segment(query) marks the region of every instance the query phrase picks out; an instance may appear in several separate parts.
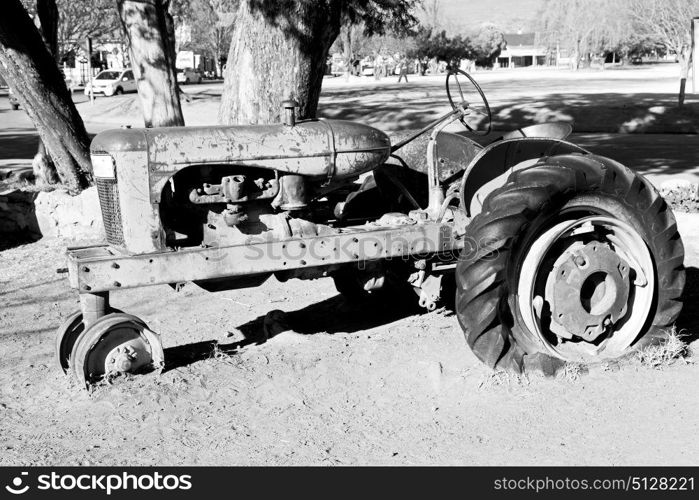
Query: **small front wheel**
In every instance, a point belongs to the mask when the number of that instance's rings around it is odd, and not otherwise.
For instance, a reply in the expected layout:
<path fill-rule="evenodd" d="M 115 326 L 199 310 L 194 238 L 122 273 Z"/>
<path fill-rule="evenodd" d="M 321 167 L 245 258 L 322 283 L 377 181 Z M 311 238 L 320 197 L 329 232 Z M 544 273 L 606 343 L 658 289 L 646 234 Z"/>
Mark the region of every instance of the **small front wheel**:
<path fill-rule="evenodd" d="M 71 363 L 71 355 L 75 344 L 77 340 L 82 334 L 84 330 L 83 313 L 79 310 L 71 314 L 57 329 L 55 339 L 55 359 L 58 366 L 64 373 L 68 373 Z M 111 308 L 109 312 L 114 313 L 121 313 L 120 309 Z"/>
<path fill-rule="evenodd" d="M 162 368 L 164 356 L 159 336 L 153 332 L 137 317 L 122 313 L 111 313 L 100 318 L 79 335 L 71 353 L 72 369 L 79 382 L 84 385 L 90 385 L 108 376 L 126 373 L 137 373 L 148 370 Z"/>
<path fill-rule="evenodd" d="M 69 316 L 59 327 L 56 332 L 55 357 L 56 363 L 64 373 L 68 372 L 70 365 L 70 356 L 74 345 L 77 339 L 84 330 L 83 313 L 79 310 Z"/>

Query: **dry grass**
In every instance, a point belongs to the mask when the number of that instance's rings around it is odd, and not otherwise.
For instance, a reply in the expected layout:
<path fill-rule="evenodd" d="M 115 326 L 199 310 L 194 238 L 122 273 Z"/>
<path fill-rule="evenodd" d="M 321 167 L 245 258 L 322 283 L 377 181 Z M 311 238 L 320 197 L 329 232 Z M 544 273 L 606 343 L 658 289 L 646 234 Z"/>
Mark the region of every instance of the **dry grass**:
<path fill-rule="evenodd" d="M 690 355 L 688 344 L 683 340 L 688 335 L 677 331 L 674 326 L 668 333 L 667 340 L 659 344 L 648 346 L 638 352 L 636 356 L 641 365 L 656 369 L 663 369 L 673 364 L 679 360 L 687 363 L 692 361 L 688 359 Z"/>
<path fill-rule="evenodd" d="M 560 373 L 563 379 L 569 382 L 577 382 L 584 375 L 588 373 L 586 365 L 578 363 L 568 362 L 564 365 L 564 369 Z"/>
<path fill-rule="evenodd" d="M 526 374 L 516 374 L 504 371 L 494 371 L 484 375 L 478 385 L 478 389 L 488 389 L 500 386 L 528 386 L 531 382 Z"/>
<path fill-rule="evenodd" d="M 229 360 L 231 356 L 226 352 L 221 349 L 218 343 L 215 343 L 212 349 L 210 358 L 215 359 L 220 361 L 224 361 Z"/>

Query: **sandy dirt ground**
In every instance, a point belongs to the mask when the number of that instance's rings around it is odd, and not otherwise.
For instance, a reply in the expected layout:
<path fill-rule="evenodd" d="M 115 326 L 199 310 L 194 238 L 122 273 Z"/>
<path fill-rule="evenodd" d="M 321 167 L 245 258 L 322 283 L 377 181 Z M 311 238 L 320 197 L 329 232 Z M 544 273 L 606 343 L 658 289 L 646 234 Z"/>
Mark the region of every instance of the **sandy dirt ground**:
<path fill-rule="evenodd" d="M 397 304 L 351 305 L 336 293 L 331 280 L 277 282 L 273 279 L 254 289 L 209 294 L 189 285 L 178 293 L 163 285 L 112 294 L 113 305 L 141 317 L 162 336 L 168 361 L 165 373 L 129 378 L 86 392 L 53 366 L 54 328 L 77 307 L 77 296 L 68 287 L 64 275 L 56 274 L 65 242 L 44 240 L 0 252 L 0 465 L 328 464 L 458 464 L 691 465 L 699 462 L 699 397 L 696 387 L 699 365 L 690 358 L 656 370 L 633 359 L 585 373 L 569 371 L 553 378 L 494 375 L 478 363 L 465 344 L 454 314 L 447 308 L 424 314 Z M 698 216 L 679 214 L 681 230 L 690 245 L 686 262 L 693 283 L 699 278 Z M 262 320 L 270 310 L 284 310 L 288 330 L 264 342 Z M 689 332 L 699 331 L 699 320 L 693 305 L 699 297 L 699 288 L 694 283 L 687 290 L 688 307 L 677 325 Z"/>
<path fill-rule="evenodd" d="M 86 393 L 54 366 L 54 328 L 78 307 L 77 295 L 69 289 L 65 274 L 57 274 L 67 242 L 47 239 L 0 251 L 0 465 L 214 465 L 456 464 L 473 465 L 694 465 L 699 463 L 699 427 L 698 354 L 656 370 L 633 359 L 581 373 L 571 369 L 554 378 L 495 375 L 479 364 L 467 347 L 455 317 L 447 306 L 429 314 L 397 304 L 350 304 L 337 294 L 331 280 L 277 282 L 272 278 L 259 288 L 210 294 L 188 284 L 179 294 L 164 285 L 112 294 L 112 305 L 142 318 L 163 338 L 168 363 L 163 374 L 134 377 Z M 557 74 L 544 83 L 528 72 L 479 77 L 503 120 L 510 113 L 526 120 L 535 109 L 518 107 L 518 97 L 551 95 L 551 113 L 566 112 L 576 101 L 579 117 L 624 98 L 628 102 L 643 92 L 654 105 L 672 102 L 675 81 L 670 69 L 656 68 L 647 73 L 624 72 Z M 327 82 L 321 103 L 329 116 L 367 121 L 388 131 L 419 125 L 446 108 L 442 78 L 429 78 L 402 88 L 391 81 Z M 574 138 L 597 152 L 608 154 L 654 175 L 699 169 L 696 156 L 677 149 L 677 136 L 656 136 L 642 145 L 618 135 L 582 134 Z M 699 217 L 680 213 L 678 218 L 687 249 L 688 284 L 685 309 L 676 326 L 695 340 L 699 325 Z M 99 100 L 92 113 L 87 103 L 79 104 L 92 133 L 116 124 L 96 121 L 106 117 L 124 121 L 124 113 L 139 116 L 133 95 Z M 13 127 L 0 131 L 0 158 L 12 158 L 35 150 L 35 134 L 17 113 Z M 200 122 L 214 123 L 220 85 L 186 87 L 196 98 L 184 110 Z M 281 310 L 288 330 L 264 342 L 263 318 L 273 310 Z M 697 142 L 695 134 L 680 138 L 690 151 Z"/>

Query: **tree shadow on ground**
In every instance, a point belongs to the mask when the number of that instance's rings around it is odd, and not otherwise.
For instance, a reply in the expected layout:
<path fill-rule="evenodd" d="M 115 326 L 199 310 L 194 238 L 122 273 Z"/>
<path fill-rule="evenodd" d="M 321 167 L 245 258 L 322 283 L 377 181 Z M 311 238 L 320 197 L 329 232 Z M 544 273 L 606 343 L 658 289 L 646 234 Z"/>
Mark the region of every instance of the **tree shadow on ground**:
<path fill-rule="evenodd" d="M 665 93 L 564 93 L 540 94 L 529 97 L 512 98 L 505 102 L 499 102 L 496 95 L 492 99 L 493 129 L 507 131 L 539 123 L 561 121 L 573 123 L 575 132 L 644 133 L 699 133 L 699 103 L 689 103 L 682 109 L 677 108 L 675 94 Z M 402 128 L 421 128 L 450 108 L 444 92 L 432 87 L 406 89 L 400 92 L 400 87 L 383 85 L 350 90 L 331 91 L 322 96 L 319 111 L 321 117 L 359 121 L 369 124 L 382 124 L 385 130 L 398 130 Z"/>
<path fill-rule="evenodd" d="M 215 351 L 227 354 L 233 354 L 243 347 L 254 344 L 261 344 L 267 341 L 266 326 L 270 317 L 277 317 L 281 330 L 290 330 L 303 335 L 347 333 L 359 332 L 389 324 L 410 316 L 423 313 L 425 309 L 420 309 L 414 304 L 396 301 L 387 302 L 378 300 L 355 303 L 347 301 L 343 296 L 337 295 L 320 302 L 315 303 L 298 310 L 276 314 L 272 311 L 236 327 L 244 336 L 243 340 L 226 344 L 215 341 L 206 341 L 169 348 L 165 350 L 166 371 L 182 367 L 211 357 Z"/>
<path fill-rule="evenodd" d="M 208 90 L 197 91 L 185 92 L 191 102 L 208 100 L 220 98 L 221 96 L 221 92 L 215 89 L 206 89 Z"/>
<path fill-rule="evenodd" d="M 0 251 L 8 250 L 13 248 L 38 241 L 41 237 L 36 235 L 35 233 L 27 234 L 9 233 L 11 234 L 0 233 L 1 238 L 0 243 Z"/>
<path fill-rule="evenodd" d="M 36 130 L 32 130 L 25 133 L 14 133 L 0 132 L 0 160 L 15 159 L 32 159 L 38 150 L 40 138 Z M 92 140 L 96 134 L 88 134 L 89 139 Z"/>
<path fill-rule="evenodd" d="M 282 331 L 290 330 L 303 335 L 347 333 L 360 332 L 392 323 L 412 315 L 422 314 L 427 312 L 413 304 L 397 301 L 388 303 L 381 301 L 370 301 L 358 303 L 349 302 L 340 294 L 298 310 L 274 315 L 273 311 L 238 326 L 238 330 L 243 334 L 244 340 L 228 343 L 221 343 L 215 340 L 198 342 L 165 349 L 166 371 L 186 366 L 213 357 L 216 352 L 229 355 L 237 353 L 243 347 L 255 344 L 259 345 L 267 341 L 266 327 L 265 323 L 270 316 L 275 317 Z M 675 324 L 685 342 L 690 343 L 699 339 L 699 311 L 691 305 L 699 301 L 699 269 L 692 267 L 686 268 L 687 280 L 683 296 L 685 306 Z M 455 289 L 453 275 L 446 275 L 450 277 L 443 282 L 442 303 L 447 315 L 453 315 L 455 311 L 454 297 Z"/>
<path fill-rule="evenodd" d="M 699 157 L 691 151 L 699 148 L 699 103 L 690 103 L 682 110 L 676 108 L 676 94 L 640 93 L 560 93 L 509 100 L 505 103 L 493 103 L 493 126 L 495 131 L 487 139 L 465 135 L 486 144 L 507 131 L 539 123 L 562 121 L 572 123 L 574 133 L 569 140 L 595 153 L 612 158 L 639 172 L 656 174 L 699 173 Z M 326 118 L 354 120 L 376 126 L 390 133 L 394 131 L 421 128 L 449 109 L 443 90 L 430 87 L 406 90 L 398 93 L 391 91 L 396 86 L 374 86 L 350 91 L 343 90 L 330 92 L 321 99 L 320 115 Z M 677 133 L 687 134 L 678 141 Z M 679 142 L 686 146 L 679 149 Z"/>
<path fill-rule="evenodd" d="M 677 108 L 675 94 L 644 93 L 616 93 L 586 94 L 568 93 L 566 94 L 550 94 L 542 97 L 521 99 L 514 103 L 503 105 L 495 105 L 493 111 L 493 126 L 497 129 L 509 128 L 513 125 L 522 126 L 550 121 L 564 121 L 572 123 L 576 132 L 643 133 L 699 133 L 699 103 L 689 103 L 683 108 Z"/>
<path fill-rule="evenodd" d="M 7 133 L 0 134 L 0 159 L 31 158 L 35 155 L 38 149 L 39 141 L 39 135 L 35 131 L 32 133 L 21 133 L 17 134 Z"/>
<path fill-rule="evenodd" d="M 573 134 L 570 141 L 583 147 L 593 153 L 611 158 L 638 172 L 645 174 L 692 174 L 699 175 L 699 156 L 691 152 L 699 149 L 699 135 L 660 135 L 656 134 L 645 136 L 642 140 L 634 134 L 623 135 L 617 134 Z M 677 146 L 682 143 L 682 147 Z"/>

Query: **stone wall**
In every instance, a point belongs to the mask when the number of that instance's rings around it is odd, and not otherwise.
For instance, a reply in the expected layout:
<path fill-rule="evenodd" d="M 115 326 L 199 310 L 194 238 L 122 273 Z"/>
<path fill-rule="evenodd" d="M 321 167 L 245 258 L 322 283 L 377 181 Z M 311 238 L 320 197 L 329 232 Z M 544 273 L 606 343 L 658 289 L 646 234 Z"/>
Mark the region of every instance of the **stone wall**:
<path fill-rule="evenodd" d="M 0 192 L 0 234 L 9 234 L 27 241 L 34 241 L 42 237 L 58 237 L 77 240 L 103 238 L 104 232 L 96 187 L 92 187 L 73 197 L 63 190 L 58 190 L 47 192 L 30 192 L 19 190 Z"/>
<path fill-rule="evenodd" d="M 104 229 L 97 192 L 97 188 L 93 186 L 85 190 L 77 196 L 71 196 L 66 191 L 60 190 L 39 193 L 35 201 L 37 223 L 42 235 L 72 239 L 101 238 L 104 234 Z"/>

